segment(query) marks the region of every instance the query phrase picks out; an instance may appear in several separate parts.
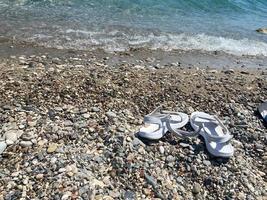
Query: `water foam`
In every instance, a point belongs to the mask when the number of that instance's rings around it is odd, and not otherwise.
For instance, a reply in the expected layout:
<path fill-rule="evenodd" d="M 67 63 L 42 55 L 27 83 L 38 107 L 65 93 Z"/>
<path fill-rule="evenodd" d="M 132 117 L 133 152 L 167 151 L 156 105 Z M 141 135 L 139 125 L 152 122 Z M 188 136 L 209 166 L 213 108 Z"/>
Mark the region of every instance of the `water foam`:
<path fill-rule="evenodd" d="M 45 35 L 34 35 L 34 37 L 29 38 L 29 41 L 34 42 L 38 42 L 45 46 L 50 47 L 63 49 L 65 48 L 81 50 L 87 50 L 101 48 L 109 52 L 120 51 L 126 51 L 132 48 L 146 48 L 154 50 L 159 49 L 166 51 L 177 50 L 183 50 L 187 51 L 192 50 L 215 51 L 222 51 L 231 54 L 240 56 L 242 55 L 263 56 L 267 56 L 267 43 L 259 41 L 246 39 L 241 39 L 239 40 L 230 38 L 211 36 L 204 34 L 187 34 L 183 33 L 179 34 L 163 33 L 154 33 L 148 32 L 144 33 L 140 32 L 138 33 L 128 32 L 128 33 L 121 31 L 115 30 L 107 32 L 105 31 L 92 31 L 68 29 L 60 32 L 60 35 L 49 36 L 49 40 L 45 40 Z"/>

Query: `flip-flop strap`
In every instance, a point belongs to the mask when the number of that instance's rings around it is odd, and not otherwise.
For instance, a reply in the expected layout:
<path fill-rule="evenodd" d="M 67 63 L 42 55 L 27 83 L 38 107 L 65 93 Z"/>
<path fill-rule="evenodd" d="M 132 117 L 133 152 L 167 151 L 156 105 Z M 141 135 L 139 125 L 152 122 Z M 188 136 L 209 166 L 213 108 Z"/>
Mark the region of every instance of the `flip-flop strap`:
<path fill-rule="evenodd" d="M 162 126 L 162 122 L 160 118 L 147 115 L 147 116 L 144 117 L 144 123 L 153 124 L 158 124 L 161 128 Z"/>
<path fill-rule="evenodd" d="M 199 126 L 200 126 L 204 123 L 210 123 L 208 122 L 212 123 L 211 122 L 221 126 L 223 129 L 223 131 L 230 135 L 229 132 L 227 128 L 222 122 L 216 115 L 212 115 L 213 118 L 200 116 L 196 117 L 197 118 L 203 119 L 208 121 L 206 122 L 199 122 L 195 121 L 195 124 Z"/>
<path fill-rule="evenodd" d="M 216 115 L 213 115 L 212 118 L 210 117 L 197 116 L 197 118 L 203 119 L 208 121 L 204 122 L 201 122 L 195 121 L 195 124 L 200 127 L 199 128 L 198 131 L 200 132 L 202 129 L 205 133 L 205 135 L 209 141 L 213 141 L 217 143 L 225 143 L 230 141 L 233 137 L 229 132 L 227 128 L 222 122 Z M 222 136 L 216 136 L 209 134 L 210 133 L 206 130 L 208 129 L 206 125 L 206 124 L 211 123 L 212 123 L 217 125 L 221 127 L 224 133 L 224 135 Z"/>
<path fill-rule="evenodd" d="M 179 123 L 183 121 L 183 119 L 179 112 L 170 111 L 162 110 L 161 112 L 162 114 L 171 115 L 176 115 L 180 117 L 180 120 L 175 120 L 168 118 L 169 123 Z"/>
<path fill-rule="evenodd" d="M 149 114 L 147 115 L 152 115 L 152 116 L 157 114 L 161 114 L 162 108 L 161 104 L 160 106 L 156 107 L 156 109 Z"/>
<path fill-rule="evenodd" d="M 225 143 L 230 141 L 233 137 L 233 136 L 229 134 L 228 129 L 227 132 L 222 136 L 217 136 L 211 135 L 208 131 L 208 129 L 206 125 L 204 124 L 213 123 L 215 122 L 206 122 L 204 123 L 203 123 L 199 129 L 199 131 L 202 130 L 205 132 L 205 135 L 208 140 L 209 141 L 213 141 L 217 143 Z M 217 123 L 214 124 L 218 125 Z"/>
<path fill-rule="evenodd" d="M 222 122 L 216 115 L 212 116 L 217 120 L 218 124 L 222 127 L 224 132 L 225 132 L 226 135 L 230 135 L 228 129 L 227 128 Z"/>
<path fill-rule="evenodd" d="M 169 117 L 166 122 L 167 129 L 171 132 L 175 133 L 177 135 L 182 138 L 190 137 L 194 137 L 198 135 L 199 134 L 199 130 L 197 131 L 193 131 L 191 132 L 178 129 L 173 129 L 171 125 L 170 124 L 170 117 Z"/>
<path fill-rule="evenodd" d="M 163 122 L 167 122 L 167 120 L 169 116 L 168 115 L 164 115 L 161 117 L 159 117 L 148 115 L 147 114 L 144 118 L 144 123 L 153 124 L 158 124 L 160 128 L 163 126 Z"/>

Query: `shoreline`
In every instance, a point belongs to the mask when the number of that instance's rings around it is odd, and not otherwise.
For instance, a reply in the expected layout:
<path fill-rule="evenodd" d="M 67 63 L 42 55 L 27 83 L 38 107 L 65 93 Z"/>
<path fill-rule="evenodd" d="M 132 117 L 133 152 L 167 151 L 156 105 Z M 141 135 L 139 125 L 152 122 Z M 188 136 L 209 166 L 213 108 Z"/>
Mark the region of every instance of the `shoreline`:
<path fill-rule="evenodd" d="M 266 145 L 266 127 L 257 112 L 258 105 L 267 99 L 267 70 L 265 66 L 249 67 L 248 61 L 257 65 L 266 59 L 247 57 L 238 58 L 226 55 L 201 54 L 200 52 L 169 52 L 141 50 L 130 52 L 111 54 L 100 51 L 91 52 L 48 49 L 13 44 L 13 49 L 8 42 L 0 44 L 0 150 L 4 150 L 0 156 L 0 199 L 94 199 L 98 200 L 129 199 L 252 199 L 264 200 L 267 196 L 266 177 L 267 150 Z M 223 120 L 233 137 L 231 142 L 235 149 L 234 156 L 229 159 L 215 158 L 208 153 L 205 147 L 205 143 L 201 137 L 182 139 L 169 132 L 161 140 L 151 142 L 135 137 L 136 133 L 142 125 L 144 115 L 151 112 L 157 105 L 162 105 L 168 109 L 184 112 L 189 115 L 194 111 L 202 111 L 217 115 Z M 240 67 L 234 68 L 236 62 L 240 62 Z M 232 64 L 227 67 L 229 59 Z M 184 128 L 190 131 L 190 126 Z M 208 67 L 202 63 L 209 63 Z"/>
<path fill-rule="evenodd" d="M 236 69 L 249 69 L 254 70 L 267 68 L 267 57 L 263 56 L 251 56 L 247 55 L 239 56 L 233 55 L 223 52 L 216 51 L 214 52 L 208 52 L 197 50 L 186 51 L 182 50 L 174 50 L 170 51 L 158 50 L 152 50 L 143 48 L 137 49 L 131 49 L 130 51 L 120 52 L 107 52 L 101 49 L 91 51 L 70 49 L 62 49 L 48 48 L 25 42 L 13 42 L 5 38 L 0 38 L 0 59 L 10 58 L 10 56 L 19 56 L 23 55 L 27 56 L 34 55 L 46 55 L 54 57 L 64 58 L 79 56 L 85 58 L 88 56 L 96 57 L 98 59 L 103 59 L 107 57 L 112 58 L 109 59 L 107 64 L 111 66 L 118 64 L 123 60 L 123 61 L 133 65 L 138 65 L 144 63 L 148 63 L 152 66 L 158 67 L 167 66 L 191 68 L 197 68 Z"/>

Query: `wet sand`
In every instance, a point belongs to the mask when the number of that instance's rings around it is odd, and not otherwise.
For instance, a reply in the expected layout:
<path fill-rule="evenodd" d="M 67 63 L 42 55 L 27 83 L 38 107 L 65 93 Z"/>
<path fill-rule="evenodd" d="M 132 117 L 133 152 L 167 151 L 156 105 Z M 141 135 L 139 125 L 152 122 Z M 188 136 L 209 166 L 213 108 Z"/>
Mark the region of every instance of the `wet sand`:
<path fill-rule="evenodd" d="M 27 56 L 34 55 L 47 55 L 52 57 L 67 58 L 80 56 L 84 58 L 89 57 L 94 57 L 100 60 L 104 58 L 109 57 L 106 63 L 110 66 L 115 66 L 123 62 L 134 65 L 142 65 L 143 62 L 148 62 L 151 66 L 162 67 L 167 66 L 191 68 L 217 68 L 230 69 L 228 68 L 237 69 L 243 68 L 250 69 L 267 69 L 267 57 L 261 56 L 236 56 L 227 54 L 223 52 L 204 52 L 196 50 L 188 51 L 180 51 L 176 50 L 170 51 L 139 49 L 133 49 L 127 52 L 117 52 L 109 53 L 102 50 L 101 49 L 92 51 L 66 50 L 40 47 L 35 44 L 33 44 L 22 42 L 13 42 L 7 39 L 0 37 L 0 59 L 8 58 L 11 56 L 18 56 L 23 55 Z"/>

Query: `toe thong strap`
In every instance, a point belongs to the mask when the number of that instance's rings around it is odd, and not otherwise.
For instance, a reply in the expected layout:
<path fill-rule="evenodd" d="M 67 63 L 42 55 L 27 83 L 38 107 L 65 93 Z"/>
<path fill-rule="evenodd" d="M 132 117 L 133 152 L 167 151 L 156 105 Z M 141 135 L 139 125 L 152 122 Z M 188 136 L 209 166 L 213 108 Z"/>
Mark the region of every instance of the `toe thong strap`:
<path fill-rule="evenodd" d="M 161 128 L 162 126 L 162 122 L 160 118 L 151 116 L 149 115 L 148 115 L 144 117 L 144 123 L 153 124 L 158 124 Z"/>
<path fill-rule="evenodd" d="M 211 123 L 215 123 L 213 122 L 205 122 L 207 123 L 203 123 L 201 129 L 203 129 L 205 131 L 205 135 L 209 141 L 212 141 L 218 143 L 225 143 L 230 141 L 233 137 L 234 136 L 230 135 L 228 130 L 225 126 L 221 127 L 223 128 L 224 135 L 222 136 L 215 136 L 210 134 L 206 125 L 206 124 Z M 217 123 L 214 124 L 218 125 Z M 220 124 L 219 126 L 221 126 Z"/>
<path fill-rule="evenodd" d="M 183 119 L 181 115 L 179 114 L 181 113 L 170 111 L 166 111 L 165 110 L 161 111 L 162 114 L 173 115 L 180 117 L 180 119 L 178 120 L 174 120 L 169 118 L 169 120 L 168 118 L 169 123 L 179 123 L 183 121 Z"/>
<path fill-rule="evenodd" d="M 166 120 L 166 125 L 169 131 L 174 133 L 180 137 L 183 138 L 190 137 L 194 137 L 198 135 L 199 134 L 199 130 L 197 131 L 193 131 L 191 132 L 178 129 L 173 129 L 170 123 L 171 121 L 169 117 L 167 121 Z"/>

